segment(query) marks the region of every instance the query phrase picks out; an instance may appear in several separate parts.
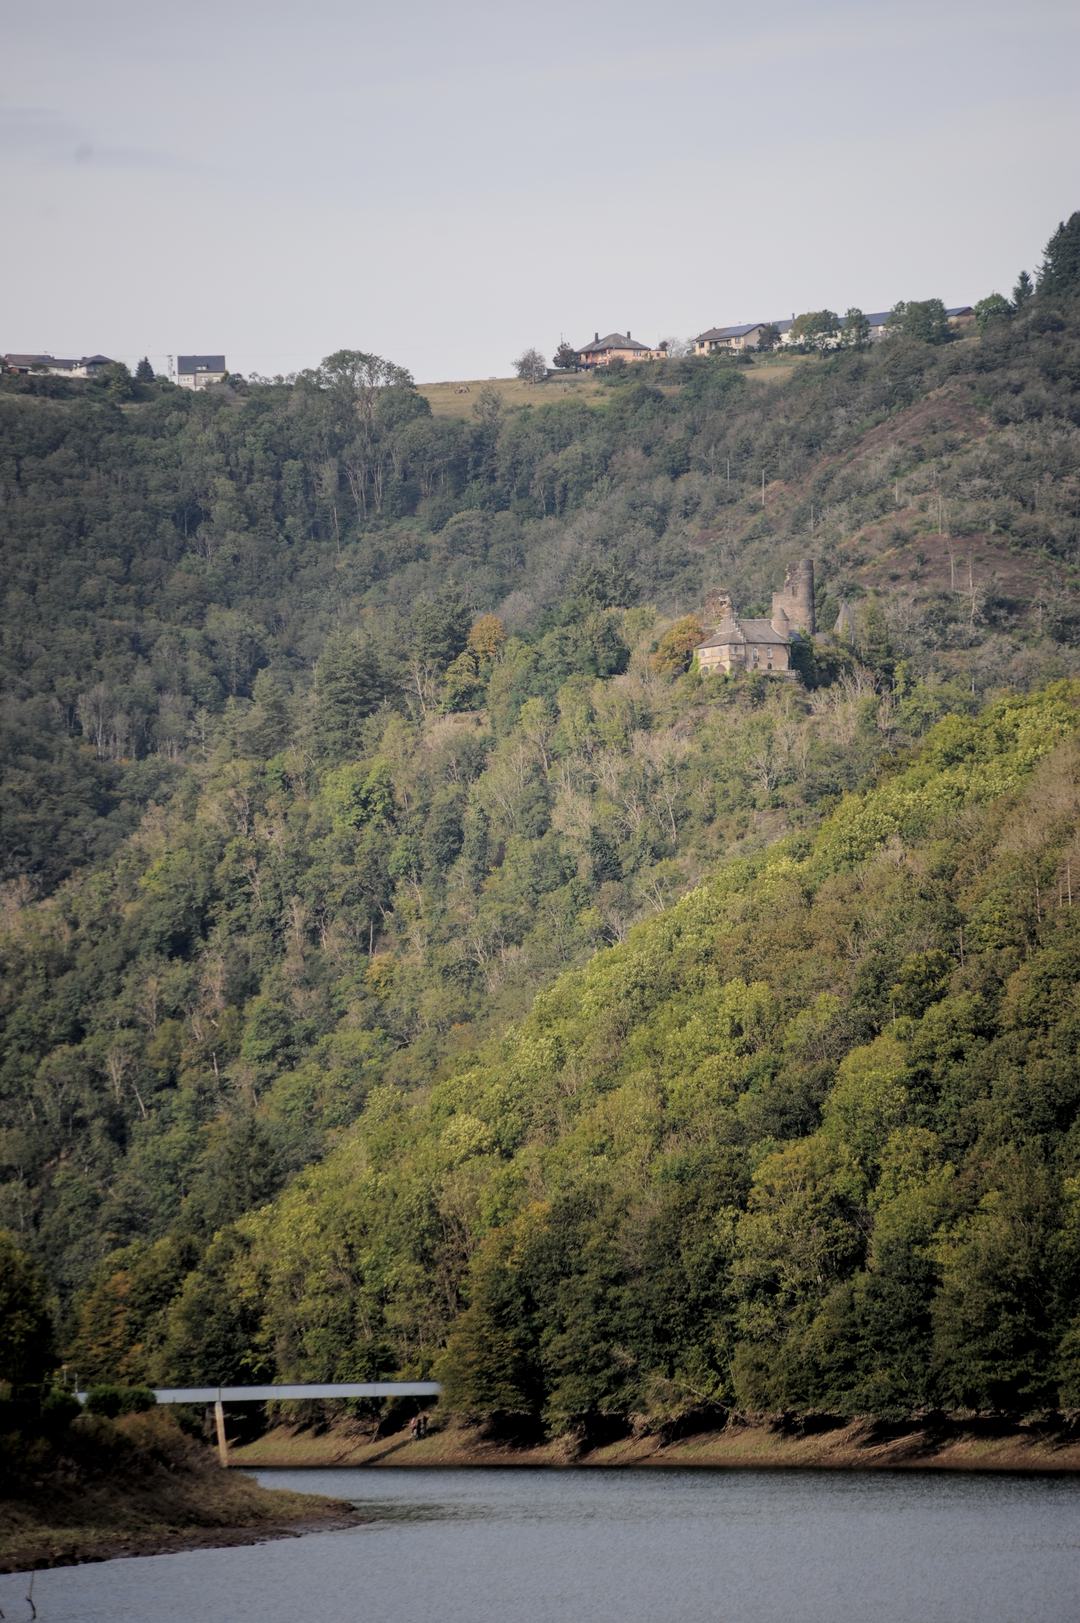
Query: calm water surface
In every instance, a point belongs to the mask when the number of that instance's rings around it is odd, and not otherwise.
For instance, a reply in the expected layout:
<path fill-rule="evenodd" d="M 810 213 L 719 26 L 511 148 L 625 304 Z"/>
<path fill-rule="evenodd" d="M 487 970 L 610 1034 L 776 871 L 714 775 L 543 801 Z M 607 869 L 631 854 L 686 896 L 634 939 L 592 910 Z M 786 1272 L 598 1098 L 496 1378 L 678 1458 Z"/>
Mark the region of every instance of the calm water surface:
<path fill-rule="evenodd" d="M 858 1475 L 805 1472 L 396 1471 L 260 1472 L 265 1484 L 348 1497 L 372 1515 L 364 1527 L 247 1547 L 116 1561 L 36 1574 L 34 1595 L 39 1623 L 531 1623 L 1073 1623 L 1080 1615 L 1080 1483 L 1070 1480 L 890 1473 Z M 7 1623 L 28 1619 L 25 1578 L 0 1576 L 0 1606 Z"/>

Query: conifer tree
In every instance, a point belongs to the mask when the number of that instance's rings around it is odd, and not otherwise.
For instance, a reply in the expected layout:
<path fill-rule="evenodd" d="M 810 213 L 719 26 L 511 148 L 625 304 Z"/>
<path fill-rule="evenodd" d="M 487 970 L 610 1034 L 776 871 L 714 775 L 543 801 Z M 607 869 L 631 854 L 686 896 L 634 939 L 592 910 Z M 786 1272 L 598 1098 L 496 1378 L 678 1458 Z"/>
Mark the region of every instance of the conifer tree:
<path fill-rule="evenodd" d="M 1066 222 L 1061 223 L 1046 245 L 1044 260 L 1039 272 L 1038 293 L 1056 296 L 1072 293 L 1080 289 L 1080 211 L 1075 211 Z"/>

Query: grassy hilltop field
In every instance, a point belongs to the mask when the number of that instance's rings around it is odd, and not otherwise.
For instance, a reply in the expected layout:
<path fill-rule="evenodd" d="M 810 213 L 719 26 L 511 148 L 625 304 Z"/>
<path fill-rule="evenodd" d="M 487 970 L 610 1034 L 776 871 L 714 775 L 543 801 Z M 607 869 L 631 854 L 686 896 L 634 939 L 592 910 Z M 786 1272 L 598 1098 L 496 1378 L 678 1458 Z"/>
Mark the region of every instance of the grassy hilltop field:
<path fill-rule="evenodd" d="M 496 1449 L 638 1455 L 749 1426 L 879 1439 L 889 1426 L 956 1440 L 961 1423 L 1064 1449 L 1080 1398 L 1078 787 L 1080 783 L 1080 214 L 1052 236 L 1034 296 L 987 302 L 963 337 L 913 304 L 882 343 L 747 365 L 683 358 L 587 377 L 416 386 L 392 361 L 344 350 L 287 384 L 236 380 L 195 395 L 149 380 L 0 379 L 0 509 L 4 518 L 0 1221 L 13 1262 L 3 1401 L 67 1363 L 85 1381 L 139 1385 L 438 1377 L 455 1435 Z M 792 674 L 703 675 L 696 655 L 721 588 L 744 617 L 763 617 L 791 564 L 814 563 L 816 631 L 791 640 Z"/>
<path fill-rule="evenodd" d="M 516 377 L 508 378 L 467 379 L 417 384 L 418 393 L 429 402 L 433 416 L 467 419 L 476 415 L 474 409 L 482 392 L 486 390 L 496 397 L 503 409 L 544 407 L 554 404 L 572 402 L 595 406 L 603 403 L 607 395 L 602 379 L 591 373 L 552 374 L 541 383 L 533 384 Z M 796 354 L 759 355 L 743 372 L 744 379 L 752 384 L 784 382 L 802 366 L 814 364 L 814 357 Z M 677 392 L 679 384 L 665 382 L 663 367 L 648 366 L 649 383 L 665 395 Z"/>

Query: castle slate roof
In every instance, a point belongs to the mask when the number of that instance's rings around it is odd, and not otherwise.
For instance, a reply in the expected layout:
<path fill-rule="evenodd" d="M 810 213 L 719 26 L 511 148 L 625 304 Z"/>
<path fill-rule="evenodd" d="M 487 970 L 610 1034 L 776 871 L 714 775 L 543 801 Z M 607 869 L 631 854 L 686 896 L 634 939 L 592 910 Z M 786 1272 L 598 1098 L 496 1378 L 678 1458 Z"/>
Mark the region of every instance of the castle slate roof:
<path fill-rule="evenodd" d="M 192 375 L 198 372 L 226 372 L 225 355 L 180 355 L 177 359 L 177 370 L 179 375 Z"/>
<path fill-rule="evenodd" d="M 623 349 L 632 351 L 648 349 L 649 346 L 632 339 L 629 335 L 613 333 L 602 339 L 597 338 L 591 343 L 581 347 L 578 352 L 583 354 L 614 349 Z"/>
<path fill-rule="evenodd" d="M 732 615 L 725 618 L 710 636 L 698 645 L 699 649 L 714 648 L 735 645 L 756 644 L 789 645 L 790 637 L 776 629 L 770 620 L 745 618 Z"/>

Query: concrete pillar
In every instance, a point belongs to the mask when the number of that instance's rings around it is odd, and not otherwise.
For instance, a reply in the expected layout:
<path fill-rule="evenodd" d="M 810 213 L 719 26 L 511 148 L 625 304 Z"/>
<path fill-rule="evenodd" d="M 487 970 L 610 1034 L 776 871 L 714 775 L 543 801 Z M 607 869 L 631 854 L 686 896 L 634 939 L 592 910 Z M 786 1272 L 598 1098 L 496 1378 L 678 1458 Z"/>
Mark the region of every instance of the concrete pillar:
<path fill-rule="evenodd" d="M 227 1468 L 229 1463 L 228 1448 L 225 1425 L 223 1405 L 220 1399 L 215 1402 L 214 1407 L 215 1424 L 219 1462 L 223 1468 Z"/>

